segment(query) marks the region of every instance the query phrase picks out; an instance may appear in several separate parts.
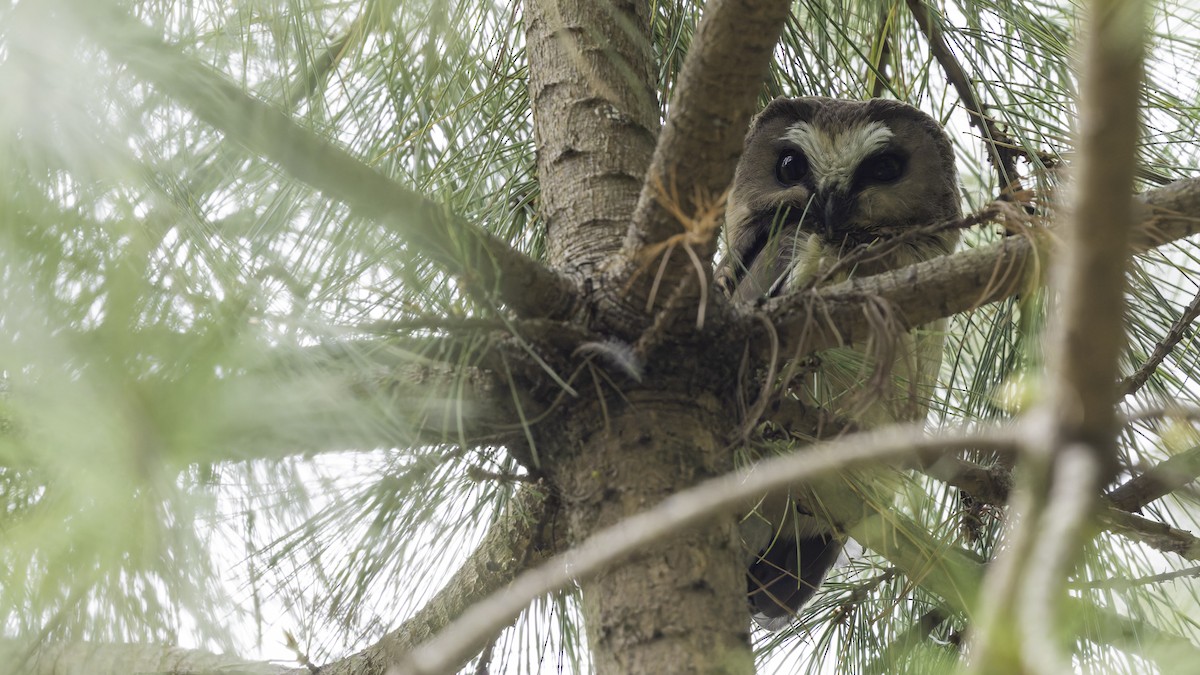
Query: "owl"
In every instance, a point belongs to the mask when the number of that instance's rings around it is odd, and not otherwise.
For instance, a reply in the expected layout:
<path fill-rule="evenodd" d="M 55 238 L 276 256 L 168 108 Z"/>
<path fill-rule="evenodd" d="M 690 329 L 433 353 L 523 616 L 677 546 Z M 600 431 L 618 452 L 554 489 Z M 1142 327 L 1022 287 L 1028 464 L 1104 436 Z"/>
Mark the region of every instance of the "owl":
<path fill-rule="evenodd" d="M 910 105 L 890 100 L 853 101 L 822 98 L 795 98 L 774 100 L 752 121 L 728 199 L 724 234 L 728 252 L 717 272 L 717 282 L 734 301 L 749 302 L 799 289 L 884 272 L 948 253 L 958 241 L 956 231 L 927 232 L 925 227 L 961 217 L 954 153 L 945 131 L 934 119 Z M 942 324 L 891 337 L 885 358 L 877 344 L 857 343 L 823 353 L 815 370 L 790 390 L 804 402 L 865 427 L 921 417 L 940 362 Z M 843 544 L 820 517 L 802 512 L 795 501 L 786 497 L 757 503 L 741 525 L 748 552 L 748 592 L 752 613 L 759 624 L 772 630 L 784 626 L 811 597 L 841 553 Z"/>

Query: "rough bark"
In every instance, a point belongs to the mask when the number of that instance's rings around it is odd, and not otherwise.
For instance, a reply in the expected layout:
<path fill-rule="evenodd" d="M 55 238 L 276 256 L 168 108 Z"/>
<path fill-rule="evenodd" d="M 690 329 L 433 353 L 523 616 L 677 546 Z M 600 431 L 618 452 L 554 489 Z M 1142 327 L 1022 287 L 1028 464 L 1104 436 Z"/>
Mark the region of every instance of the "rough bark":
<path fill-rule="evenodd" d="M 589 643 L 598 673 L 665 673 L 670 672 L 753 673 L 745 592 L 744 556 L 732 515 L 725 515 L 708 528 L 685 532 L 650 548 L 583 585 L 583 603 Z M 646 509 L 685 487 L 732 469 L 732 460 L 718 431 L 729 425 L 720 419 L 719 402 L 713 396 L 647 392 L 631 396 L 627 405 L 611 410 L 608 425 L 572 425 L 567 433 L 578 445 L 578 452 L 554 471 L 573 540 L 579 542 L 597 530 Z"/>
<path fill-rule="evenodd" d="M 576 279 L 593 278 L 601 263 L 618 250 L 637 201 L 638 190 L 650 161 L 659 124 L 655 69 L 649 32 L 649 3 L 621 0 L 525 0 L 526 47 L 530 66 L 529 87 L 538 160 L 541 212 L 546 224 L 549 264 Z"/>
<path fill-rule="evenodd" d="M 662 204 L 657 185 L 678 185 L 684 213 L 698 213 L 700 205 L 694 197 L 713 198 L 725 192 L 732 178 L 750 119 L 760 106 L 758 102 L 774 51 L 792 3 L 788 0 L 713 0 L 708 2 L 683 66 L 671 103 L 669 119 L 658 139 L 652 163 L 638 201 L 637 211 L 627 247 L 631 254 L 682 231 L 682 226 Z M 700 255 L 711 259 L 716 243 L 715 235 Z M 677 265 L 687 267 L 683 255 Z"/>

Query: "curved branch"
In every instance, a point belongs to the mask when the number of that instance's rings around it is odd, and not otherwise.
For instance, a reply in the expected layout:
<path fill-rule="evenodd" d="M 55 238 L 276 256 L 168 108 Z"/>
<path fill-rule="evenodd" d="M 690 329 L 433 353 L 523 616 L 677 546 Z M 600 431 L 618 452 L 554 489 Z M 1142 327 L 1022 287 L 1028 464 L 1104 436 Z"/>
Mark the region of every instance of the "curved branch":
<path fill-rule="evenodd" d="M 385 675 L 391 665 L 420 644 L 439 634 L 476 604 L 488 598 L 552 555 L 561 543 L 555 538 L 552 523 L 558 502 L 545 495 L 538 486 L 522 488 L 512 500 L 506 512 L 491 527 L 480 544 L 440 592 L 413 616 L 372 646 L 358 653 L 322 667 L 321 675 Z M 457 670 L 478 652 L 461 652 L 450 658 L 448 670 Z M 504 623 L 482 638 L 485 642 L 504 628 Z"/>
<path fill-rule="evenodd" d="M 697 525 L 721 513 L 741 509 L 748 500 L 836 470 L 908 456 L 921 451 L 952 451 L 968 445 L 1003 450 L 1015 449 L 1014 434 L 1010 431 L 951 434 L 930 437 L 919 424 L 866 434 L 766 460 L 745 469 L 719 477 L 668 497 L 656 506 L 597 533 L 578 546 L 521 575 L 506 589 L 478 603 L 434 638 L 396 663 L 401 674 L 446 673 L 483 647 L 488 638 L 518 615 L 534 598 L 590 578 L 648 544 Z M 854 533 L 876 544 L 875 531 L 887 532 L 847 510 L 844 521 L 869 523 Z M 964 606 L 965 598 L 956 597 L 956 576 L 950 578 L 951 587 L 937 587 Z"/>
<path fill-rule="evenodd" d="M 486 293 L 495 290 L 500 300 L 522 317 L 566 316 L 574 306 L 576 297 L 573 284 L 489 233 L 453 214 L 445 207 L 403 187 L 315 133 L 298 125 L 291 117 L 250 96 L 218 74 L 183 54 L 179 49 L 162 41 L 154 32 L 105 3 L 72 2 L 72 9 L 86 26 L 80 29 L 136 74 L 189 108 L 193 113 L 254 152 L 280 165 L 291 176 L 346 204 L 360 214 L 394 226 L 398 235 L 455 275 L 467 288 Z"/>

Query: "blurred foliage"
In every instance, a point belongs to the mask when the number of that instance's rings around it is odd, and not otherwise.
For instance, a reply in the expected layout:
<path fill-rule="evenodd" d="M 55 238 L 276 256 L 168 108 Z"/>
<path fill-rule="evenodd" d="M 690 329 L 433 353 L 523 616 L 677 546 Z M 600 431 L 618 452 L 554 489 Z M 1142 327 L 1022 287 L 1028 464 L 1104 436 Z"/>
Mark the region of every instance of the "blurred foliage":
<path fill-rule="evenodd" d="M 502 447 L 469 447 L 422 436 L 412 409 L 465 416 L 460 401 L 383 392 L 349 398 L 346 385 L 394 363 L 420 362 L 423 351 L 400 338 L 476 340 L 454 320 L 487 314 L 457 291 L 452 280 L 381 224 L 357 216 L 229 140 L 96 47 L 96 27 L 73 19 L 80 2 L 0 2 L 0 538 L 0 622 L 5 636 L 30 639 L 157 641 L 281 657 L 282 630 L 290 630 L 317 663 L 369 644 L 420 606 L 468 553 L 513 486 L 470 479 L 468 470 L 517 471 Z M 377 169 L 539 258 L 543 250 L 519 3 L 478 0 L 243 0 L 232 3 L 147 0 L 115 3 L 195 59 Z M 912 102 L 948 124 L 957 147 L 966 210 L 981 208 L 999 191 L 985 149 L 905 6 L 900 0 L 798 0 L 763 95 L 866 97 L 877 91 Z M 1070 160 L 1078 7 L 1069 1 L 952 0 L 930 7 L 990 114 L 1029 156 Z M 783 672 L 950 672 L 963 626 L 881 560 L 867 554 L 841 569 L 792 630 L 759 638 L 765 668 Z M 942 385 L 929 418 L 933 427 L 1010 416 L 996 396 L 1004 386 L 1038 386 L 1040 329 L 1051 298 L 1033 292 L 956 317 L 949 325 Z M 1200 61 L 1200 12 L 1187 0 L 1158 1 L 1143 97 L 1145 132 L 1138 159 L 1144 187 L 1197 173 L 1200 92 L 1191 67 Z M 1197 290 L 1200 261 L 1195 245 L 1182 243 L 1142 256 L 1132 276 L 1128 371 L 1141 364 Z M 567 599 L 537 603 L 499 642 L 493 667 L 508 673 L 587 669 L 578 612 Z M 955 491 L 918 475 L 888 505 L 925 525 L 936 539 L 989 557 L 996 545 L 1000 514 L 985 508 L 973 536 L 963 535 L 964 504 Z M 1197 639 L 1195 586 L 1171 581 L 1087 592 L 1149 625 Z M 664 111 L 704 3 L 651 2 Z M 1138 578 L 1182 564 L 1114 535 L 1098 537 L 1076 582 Z M 1190 331 L 1129 407 L 1171 401 L 1195 403 L 1199 352 Z M 1099 642 L 1080 641 L 1078 663 L 1107 672 L 1144 672 L 1145 659 Z M 1146 467 L 1173 452 L 1149 424 L 1130 427 L 1122 445 L 1129 467 Z M 1148 507 L 1147 515 L 1195 530 L 1195 493 L 1185 491 Z M 1058 179 L 1037 159 L 1022 164 L 1028 184 L 1050 190 Z M 981 230 L 966 237 L 968 247 L 996 240 L 1001 233 Z M 406 337 L 381 326 L 414 325 Z M 935 637 L 904 647 L 909 634 Z"/>

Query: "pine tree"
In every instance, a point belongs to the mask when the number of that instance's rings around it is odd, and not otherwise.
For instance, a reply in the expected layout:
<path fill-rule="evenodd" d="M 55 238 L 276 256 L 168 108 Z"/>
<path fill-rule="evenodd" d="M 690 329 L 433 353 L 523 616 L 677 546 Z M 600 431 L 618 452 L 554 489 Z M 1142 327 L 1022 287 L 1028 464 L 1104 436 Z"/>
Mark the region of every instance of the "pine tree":
<path fill-rule="evenodd" d="M 1195 232 L 1200 231 L 1199 11 L 1187 0 L 1055 0 L 618 2 L 607 0 L 291 2 L 0 1 L 0 627 L 0 670 L 35 673 L 713 672 L 932 673 L 1188 672 L 1198 651 L 1194 480 L 1199 474 L 1193 322 L 1200 313 Z M 725 195 L 751 115 L 774 96 L 897 97 L 944 121 L 956 144 L 964 203 L 963 229 L 961 252 L 905 270 L 737 306 L 713 285 Z M 858 432 L 789 395 L 789 383 L 837 344 L 949 318 L 940 382 L 926 423 Z M 788 487 L 862 547 L 784 632 L 751 632 L 738 521 L 755 495 Z"/>

